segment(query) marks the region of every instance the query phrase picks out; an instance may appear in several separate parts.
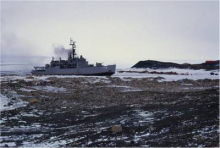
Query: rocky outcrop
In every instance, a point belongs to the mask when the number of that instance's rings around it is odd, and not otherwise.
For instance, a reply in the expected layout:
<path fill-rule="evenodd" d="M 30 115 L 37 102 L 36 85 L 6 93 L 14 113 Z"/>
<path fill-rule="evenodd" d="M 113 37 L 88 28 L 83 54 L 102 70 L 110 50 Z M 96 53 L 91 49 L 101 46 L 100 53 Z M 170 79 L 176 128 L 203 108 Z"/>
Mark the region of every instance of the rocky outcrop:
<path fill-rule="evenodd" d="M 163 62 L 151 60 L 148 60 L 144 61 L 140 61 L 133 66 L 131 67 L 134 68 L 151 68 L 155 69 L 164 68 L 172 68 L 189 69 L 205 69 L 210 70 L 219 69 L 219 61 L 217 60 L 218 61 L 207 62 L 199 64 L 191 64 L 187 63 L 181 64 L 169 62 Z"/>

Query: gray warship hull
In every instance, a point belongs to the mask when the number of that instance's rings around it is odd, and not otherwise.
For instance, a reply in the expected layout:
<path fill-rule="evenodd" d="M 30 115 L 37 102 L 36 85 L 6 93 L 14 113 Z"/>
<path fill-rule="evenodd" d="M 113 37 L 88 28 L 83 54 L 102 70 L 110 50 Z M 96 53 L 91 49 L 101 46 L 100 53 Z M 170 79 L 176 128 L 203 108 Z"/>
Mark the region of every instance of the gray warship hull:
<path fill-rule="evenodd" d="M 98 76 L 107 75 L 111 75 L 115 73 L 116 65 L 109 65 L 105 66 L 101 64 L 103 63 L 96 63 L 96 65 L 90 64 L 88 62 L 82 55 L 79 58 L 76 54 L 75 47 L 76 49 L 75 40 L 74 42 L 71 38 L 70 40 L 70 44 L 72 47 L 72 52 L 69 52 L 69 56 L 67 60 L 58 60 L 54 60 L 54 58 L 51 59 L 53 60 L 49 63 L 51 64 L 46 64 L 45 67 L 33 67 L 36 69 L 30 72 L 34 75 L 100 75 Z"/>
<path fill-rule="evenodd" d="M 91 67 L 73 68 L 60 68 L 59 66 L 51 67 L 48 68 L 44 70 L 33 70 L 31 73 L 34 75 L 76 75 L 93 76 L 109 76 L 114 74 L 115 73 L 116 65 L 107 65 L 109 66 L 95 67 Z"/>

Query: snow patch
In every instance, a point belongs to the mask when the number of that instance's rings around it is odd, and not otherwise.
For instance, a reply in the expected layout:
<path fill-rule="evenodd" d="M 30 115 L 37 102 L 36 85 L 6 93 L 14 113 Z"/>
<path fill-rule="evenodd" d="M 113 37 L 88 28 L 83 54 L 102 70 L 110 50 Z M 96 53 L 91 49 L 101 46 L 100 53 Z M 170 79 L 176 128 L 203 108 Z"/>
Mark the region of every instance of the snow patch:
<path fill-rule="evenodd" d="M 108 83 L 112 82 L 110 81 L 105 77 L 101 78 L 97 77 L 97 78 L 90 77 L 90 79 L 88 76 L 87 81 L 90 83 Z M 84 81 L 84 83 L 85 83 L 85 82 Z"/>
<path fill-rule="evenodd" d="M 186 75 L 177 75 L 159 74 L 139 73 L 125 73 L 127 72 L 121 73 L 117 72 L 111 77 L 118 77 L 122 79 L 123 80 L 128 77 L 135 78 L 146 78 L 151 77 L 155 78 L 158 77 L 162 77 L 166 79 L 158 80 L 159 82 L 170 81 L 177 81 L 183 79 L 190 79 L 194 80 L 205 79 L 219 79 L 219 70 L 215 70 L 215 73 L 218 73 L 218 75 L 211 75 L 210 73 L 214 71 L 207 71 L 203 69 L 198 70 L 188 69 L 169 68 L 165 69 L 153 69 L 145 68 L 147 69 L 139 68 L 130 68 L 128 69 L 123 69 L 123 71 L 136 71 L 140 72 L 142 71 L 146 71 L 146 70 L 150 72 L 154 71 L 161 72 L 175 72 L 179 74 L 188 74 Z"/>
<path fill-rule="evenodd" d="M 56 93 L 60 92 L 64 92 L 67 90 L 65 88 L 61 87 L 61 88 L 49 86 L 32 86 L 34 87 L 30 87 L 34 89 L 43 91 L 48 92 L 55 92 Z"/>
<path fill-rule="evenodd" d="M 0 143 L 0 147 L 15 147 L 16 145 L 16 143 L 14 142 L 3 142 L 5 143 Z"/>
<path fill-rule="evenodd" d="M 36 91 L 32 89 L 21 88 L 20 90 L 22 91 L 29 92 Z"/>
<path fill-rule="evenodd" d="M 0 111 L 7 110 L 11 110 L 16 108 L 23 107 L 27 105 L 27 102 L 25 102 L 19 99 L 17 99 L 13 101 L 9 98 L 1 94 L 0 95 Z M 8 103 L 12 102 L 11 105 Z"/>

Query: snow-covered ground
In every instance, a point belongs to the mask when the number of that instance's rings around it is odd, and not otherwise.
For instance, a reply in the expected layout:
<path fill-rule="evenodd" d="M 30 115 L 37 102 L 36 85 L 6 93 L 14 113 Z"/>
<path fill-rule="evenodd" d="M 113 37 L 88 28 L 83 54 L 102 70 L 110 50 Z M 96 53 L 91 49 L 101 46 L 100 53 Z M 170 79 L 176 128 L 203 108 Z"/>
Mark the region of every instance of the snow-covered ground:
<path fill-rule="evenodd" d="M 47 92 L 57 92 L 55 93 L 59 92 L 63 92 L 67 90 L 66 89 L 62 87 L 61 88 L 49 86 L 32 86 L 34 87 L 30 87 L 36 89 L 37 90 L 41 90 Z"/>
<path fill-rule="evenodd" d="M 7 105 L 9 101 L 9 100 L 10 99 L 5 96 L 1 94 L 0 95 L 0 109 L 3 110 L 7 108 L 7 107 L 4 106 Z"/>
<path fill-rule="evenodd" d="M 144 69 L 130 68 L 128 69 L 122 69 L 123 72 L 124 71 L 136 71 L 140 72 L 142 71 L 146 71 L 153 72 L 151 71 L 162 72 L 174 72 L 178 73 L 178 75 L 160 74 L 139 73 L 134 73 L 136 72 L 130 73 L 125 73 L 127 72 L 119 73 L 118 71 L 122 71 L 120 70 L 118 70 L 113 76 L 114 77 L 118 77 L 122 78 L 122 79 L 126 77 L 137 78 L 154 77 L 161 77 L 166 78 L 161 81 L 175 81 L 183 79 L 190 79 L 194 80 L 203 79 L 219 79 L 219 74 L 219 70 L 206 71 L 207 70 L 201 69 L 200 70 L 184 69 L 171 68 L 163 69 L 150 69 L 148 68 Z M 212 75 L 209 73 L 213 72 L 218 75 Z M 180 75 L 182 74 L 188 74 L 186 75 Z"/>
<path fill-rule="evenodd" d="M 28 102 L 25 102 L 19 99 L 15 100 L 12 100 L 12 99 L 5 96 L 1 94 L 0 95 L 0 111 L 7 110 L 11 110 L 17 108 L 22 107 L 28 104 L 26 103 Z M 7 103 L 12 102 L 12 104 L 9 104 Z M 15 93 L 14 97 L 16 95 Z"/>
<path fill-rule="evenodd" d="M 107 79 L 106 77 L 100 76 L 86 76 L 70 75 L 51 75 L 35 76 L 31 76 L 35 79 L 26 78 L 28 77 L 25 75 L 18 75 L 14 76 L 1 76 L 0 78 L 0 82 L 7 81 L 23 80 L 27 82 L 30 81 L 38 81 L 36 80 L 50 81 L 46 79 L 53 77 L 60 78 L 77 78 L 84 77 L 89 79 L 93 78 L 94 79 L 98 78 L 103 79 Z M 97 80 L 93 80 L 95 81 Z M 96 82 L 92 82 L 94 83 Z"/>
<path fill-rule="evenodd" d="M 128 108 L 126 112 L 119 112 L 120 114 L 116 117 L 114 112 L 108 117 L 104 111 L 103 116 L 101 111 L 94 112 L 82 111 L 82 113 L 74 112 L 69 116 L 67 116 L 72 109 L 65 106 L 60 107 L 48 112 L 48 108 L 39 110 L 30 105 L 31 110 L 29 109 L 20 110 L 18 114 L 9 117 L 6 113 L 0 121 L 3 125 L 4 129 L 0 130 L 6 134 L 0 137 L 0 147 L 4 147 L 6 143 L 9 146 L 17 146 L 17 143 L 12 141 L 22 141 L 21 146 L 32 147 L 51 147 L 66 146 L 66 144 L 83 141 L 84 145 L 81 146 L 92 146 L 92 144 L 98 142 L 113 141 L 115 137 L 107 137 L 106 133 L 111 125 L 118 124 L 122 124 L 124 129 L 129 126 L 134 128 L 138 127 L 139 128 L 133 137 L 129 136 L 130 132 L 127 131 L 128 134 L 118 138 L 126 143 L 130 143 L 131 139 L 137 143 L 152 138 L 156 142 L 163 141 L 163 138 L 167 140 L 168 138 L 161 134 L 167 134 L 171 128 L 166 126 L 157 131 L 150 132 L 161 127 L 162 121 L 160 120 L 169 121 L 174 116 L 178 117 L 184 114 L 183 110 L 174 111 L 176 106 L 170 110 L 169 109 L 161 109 L 160 101 L 156 102 L 155 105 L 159 105 L 158 110 L 147 108 L 140 108 L 142 101 L 138 104 L 133 104 Z M 79 82 L 84 83 L 82 88 L 87 87 L 86 83 L 101 83 L 99 84 L 95 84 L 89 87 L 106 87 L 113 92 L 116 92 L 111 88 L 116 88 L 121 92 L 118 98 L 122 98 L 121 102 L 125 101 L 131 95 L 132 100 L 139 97 L 147 98 L 148 103 L 159 100 L 161 100 L 156 98 L 168 98 L 165 93 L 159 93 L 155 92 L 155 94 L 147 93 L 128 93 L 129 95 L 123 92 L 142 91 L 145 89 L 136 85 L 128 86 L 129 82 L 125 82 L 139 79 L 140 84 L 143 80 L 138 78 L 150 78 L 146 80 L 147 84 L 154 77 L 164 77 L 158 81 L 169 81 L 185 79 L 191 79 L 195 80 L 200 79 L 219 79 L 219 75 L 210 75 L 210 71 L 201 70 L 179 69 L 170 68 L 170 69 L 125 69 L 122 71 L 141 71 L 176 72 L 179 74 L 188 74 L 186 75 L 151 74 L 147 73 L 122 73 L 116 72 L 112 77 L 116 78 L 89 76 L 37 76 L 30 77 L 26 75 L 10 76 L 4 76 L 0 77 L 1 83 L 8 83 L 6 81 L 10 81 L 10 84 L 17 83 L 21 80 L 28 81 L 53 81 L 53 79 L 46 79 L 51 77 L 64 78 L 83 78 Z M 56 92 L 68 92 L 69 87 L 66 87 L 65 83 L 59 83 L 63 85 L 51 85 L 54 83 L 46 83 L 47 86 L 41 86 L 34 83 L 27 85 L 16 87 L 16 90 L 22 91 L 22 94 L 27 94 L 33 91 Z M 13 100 L 12 97 L 16 97 L 18 101 L 20 96 L 15 93 L 17 92 L 10 91 L 14 95 L 10 96 L 5 93 L 0 94 L 1 110 L 13 109 L 27 104 L 21 101 L 15 102 L 11 105 L 7 105 Z M 210 132 L 215 134 L 217 127 L 215 124 L 207 127 L 198 128 L 192 131 L 208 137 L 210 137 Z M 177 104 L 184 101 L 183 106 L 187 100 L 191 103 L 191 97 L 189 92 L 189 96 L 183 97 L 180 95 L 171 100 L 173 102 L 163 102 L 162 106 L 164 105 Z M 181 83 L 179 84 L 188 87 L 185 89 L 205 89 L 205 87 L 193 87 L 194 83 Z M 90 141 L 88 132 L 93 132 L 98 135 L 96 140 Z M 47 134 L 34 132 L 45 131 L 48 133 L 55 131 L 60 134 L 55 134 L 49 137 L 43 137 Z M 38 118 L 42 120 L 49 117 L 54 120 L 50 120 L 43 124 L 38 120 L 32 121 Z M 62 122 L 60 123 L 56 118 L 63 116 L 67 118 L 61 121 L 68 123 L 63 126 Z M 18 122 L 17 126 L 7 126 L 12 119 L 14 123 Z M 106 107 L 102 104 L 99 106 L 93 106 L 94 109 Z M 194 123 L 194 116 L 192 120 L 186 120 L 189 124 Z M 158 85 L 164 86 L 170 83 L 155 83 Z M 92 123 L 89 122 L 101 118 L 102 120 Z M 117 78 L 121 78 L 124 82 L 121 84 Z M 25 133 L 21 135 L 15 134 L 12 132 Z M 215 70 L 214 73 L 219 74 L 219 70 Z M 88 101 L 85 102 L 86 107 L 88 107 Z M 73 123 L 78 123 L 78 121 L 84 121 L 74 125 Z M 201 105 L 195 101 L 194 101 L 194 104 Z M 65 80 L 71 85 L 71 81 Z M 77 114 L 76 118 L 71 115 Z M 7 132 L 12 133 L 9 137 Z M 188 124 L 183 122 L 185 127 Z M 137 103 L 137 99 L 132 103 Z M 154 124 L 158 121 L 158 125 Z M 187 111 L 190 111 L 187 106 Z M 79 132 L 83 135 L 78 135 Z M 63 129 L 70 129 L 66 131 Z M 114 97 L 108 97 L 113 99 Z M 180 98 L 177 101 L 176 98 Z M 113 109 L 109 109 L 110 112 Z M 8 90 L 4 92 L 9 92 Z M 212 98 L 208 96 L 207 98 Z M 168 118 L 167 120 L 163 119 Z"/>

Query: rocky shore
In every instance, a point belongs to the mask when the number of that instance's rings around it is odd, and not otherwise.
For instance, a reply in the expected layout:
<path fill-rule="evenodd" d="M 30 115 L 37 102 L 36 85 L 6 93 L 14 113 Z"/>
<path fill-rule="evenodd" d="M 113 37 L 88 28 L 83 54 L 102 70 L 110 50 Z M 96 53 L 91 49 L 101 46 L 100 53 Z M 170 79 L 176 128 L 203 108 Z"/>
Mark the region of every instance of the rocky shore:
<path fill-rule="evenodd" d="M 7 108 L 23 101 L 23 106 L 1 110 L 1 146 L 69 146 L 67 147 L 77 146 L 165 146 L 169 147 L 174 146 L 191 146 L 196 147 L 200 146 L 213 147 L 219 146 L 219 80 L 201 79 L 203 80 L 191 80 L 187 79 L 165 82 L 162 77 L 148 78 L 133 78 L 129 77 L 125 78 L 111 77 L 49 77 L 45 78 L 41 77 L 26 76 L 22 78 L 6 79 L 1 82 L 1 94 L 8 98 L 9 102 L 3 107 Z M 123 129 L 119 132 L 112 132 L 111 127 L 114 125 L 120 125 Z"/>

